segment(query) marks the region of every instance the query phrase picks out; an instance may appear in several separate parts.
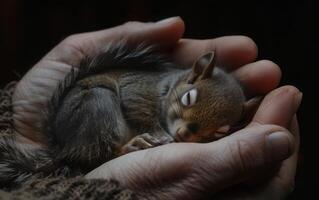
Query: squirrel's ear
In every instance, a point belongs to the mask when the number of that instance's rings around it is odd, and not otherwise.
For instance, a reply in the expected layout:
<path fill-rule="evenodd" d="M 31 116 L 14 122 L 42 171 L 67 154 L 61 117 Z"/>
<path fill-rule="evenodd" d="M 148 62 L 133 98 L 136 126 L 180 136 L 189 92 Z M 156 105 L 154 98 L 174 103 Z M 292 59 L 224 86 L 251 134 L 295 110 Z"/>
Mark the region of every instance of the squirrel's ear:
<path fill-rule="evenodd" d="M 202 80 L 205 79 L 211 78 L 213 73 L 213 70 L 215 66 L 216 61 L 215 54 L 217 54 L 213 51 L 200 56 L 193 65 L 192 72 L 189 77 L 188 76 L 187 82 L 191 84 L 195 82 L 198 79 Z"/>

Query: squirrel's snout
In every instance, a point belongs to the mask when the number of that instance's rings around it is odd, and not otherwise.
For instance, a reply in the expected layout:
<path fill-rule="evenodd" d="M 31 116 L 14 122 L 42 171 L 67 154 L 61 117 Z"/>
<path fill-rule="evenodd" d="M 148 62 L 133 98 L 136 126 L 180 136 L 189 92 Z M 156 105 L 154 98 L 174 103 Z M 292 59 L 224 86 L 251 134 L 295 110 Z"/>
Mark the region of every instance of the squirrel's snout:
<path fill-rule="evenodd" d="M 169 125 L 169 129 L 171 132 L 175 141 L 180 142 L 185 142 L 196 141 L 198 137 L 197 138 L 197 134 L 200 130 L 200 124 L 199 124 L 195 122 L 189 122 L 185 121 L 182 119 L 178 119 Z"/>
<path fill-rule="evenodd" d="M 183 127 L 179 127 L 176 131 L 174 139 L 178 142 L 183 142 L 187 140 L 187 139 L 190 135 L 190 134 L 187 130 L 187 129 Z"/>
<path fill-rule="evenodd" d="M 189 141 L 191 137 L 199 131 L 200 126 L 196 123 L 187 123 L 186 125 L 179 127 L 176 131 L 175 136 L 175 140 L 179 142 L 184 142 Z"/>
<path fill-rule="evenodd" d="M 188 131 L 192 133 L 193 134 L 197 133 L 199 129 L 199 125 L 196 123 L 189 123 L 185 126 L 187 126 Z"/>

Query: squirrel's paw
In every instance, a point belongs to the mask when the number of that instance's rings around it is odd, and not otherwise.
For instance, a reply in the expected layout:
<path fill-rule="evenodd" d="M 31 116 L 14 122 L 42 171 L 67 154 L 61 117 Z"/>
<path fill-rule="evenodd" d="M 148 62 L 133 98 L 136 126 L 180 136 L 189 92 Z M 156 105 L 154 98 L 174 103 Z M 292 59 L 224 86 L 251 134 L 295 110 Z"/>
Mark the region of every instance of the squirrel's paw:
<path fill-rule="evenodd" d="M 126 144 L 120 149 L 120 151 L 119 155 L 123 155 L 134 151 L 146 149 L 169 143 L 170 140 L 169 140 L 164 137 L 159 137 L 161 138 L 155 137 L 153 136 L 148 133 L 143 133 L 145 134 L 138 135 L 133 138 Z"/>

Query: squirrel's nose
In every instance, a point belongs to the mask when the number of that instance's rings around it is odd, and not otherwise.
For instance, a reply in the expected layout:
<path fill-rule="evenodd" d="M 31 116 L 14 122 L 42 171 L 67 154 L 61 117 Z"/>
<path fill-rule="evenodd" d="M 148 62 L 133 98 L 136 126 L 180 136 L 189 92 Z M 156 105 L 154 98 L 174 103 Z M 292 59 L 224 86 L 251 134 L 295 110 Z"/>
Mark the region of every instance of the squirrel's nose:
<path fill-rule="evenodd" d="M 187 128 L 189 131 L 190 132 L 194 134 L 194 133 L 198 132 L 199 128 L 199 125 L 196 123 L 188 123 L 187 126 Z"/>

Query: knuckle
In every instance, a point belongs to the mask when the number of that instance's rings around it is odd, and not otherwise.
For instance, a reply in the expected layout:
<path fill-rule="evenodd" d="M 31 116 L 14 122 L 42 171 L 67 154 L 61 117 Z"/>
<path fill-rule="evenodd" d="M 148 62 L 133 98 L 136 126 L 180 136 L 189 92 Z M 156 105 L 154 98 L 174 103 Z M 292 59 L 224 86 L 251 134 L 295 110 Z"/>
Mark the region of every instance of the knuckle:
<path fill-rule="evenodd" d="M 231 168 L 244 173 L 250 171 L 255 168 L 254 167 L 263 165 L 265 161 L 265 157 L 261 148 L 255 148 L 255 145 L 251 144 L 252 143 L 247 140 L 241 139 L 232 142 L 228 145 L 228 149 L 230 157 L 230 166 Z"/>
<path fill-rule="evenodd" d="M 260 123 L 257 121 L 253 122 L 251 124 L 250 130 L 253 130 L 253 132 L 257 132 L 264 135 L 265 134 L 267 134 L 275 132 L 280 132 L 278 131 L 285 132 L 289 132 L 285 127 L 274 124 L 264 124 Z"/>
<path fill-rule="evenodd" d="M 58 48 L 59 48 L 64 51 L 67 52 L 67 55 L 71 55 L 69 57 L 77 58 L 80 59 L 86 56 L 87 54 L 87 53 L 83 47 L 85 42 L 84 41 L 86 40 L 83 40 L 84 34 L 74 34 L 67 37 L 59 44 L 58 43 Z"/>
<path fill-rule="evenodd" d="M 287 129 L 281 126 L 274 124 L 264 124 L 259 126 L 261 127 L 259 128 L 264 129 L 260 131 L 263 132 L 267 132 L 272 133 L 270 132 L 284 131 L 282 132 L 288 131 Z"/>
<path fill-rule="evenodd" d="M 137 26 L 140 26 L 144 23 L 137 21 L 130 21 L 126 22 L 122 25 L 125 27 L 129 28 L 133 28 Z"/>
<path fill-rule="evenodd" d="M 73 34 L 65 38 L 62 42 L 64 44 L 73 44 L 74 42 L 79 40 L 80 38 L 80 34 Z"/>

